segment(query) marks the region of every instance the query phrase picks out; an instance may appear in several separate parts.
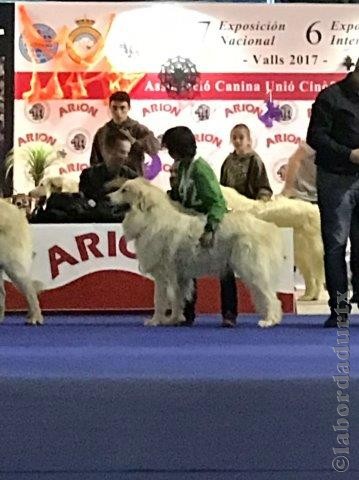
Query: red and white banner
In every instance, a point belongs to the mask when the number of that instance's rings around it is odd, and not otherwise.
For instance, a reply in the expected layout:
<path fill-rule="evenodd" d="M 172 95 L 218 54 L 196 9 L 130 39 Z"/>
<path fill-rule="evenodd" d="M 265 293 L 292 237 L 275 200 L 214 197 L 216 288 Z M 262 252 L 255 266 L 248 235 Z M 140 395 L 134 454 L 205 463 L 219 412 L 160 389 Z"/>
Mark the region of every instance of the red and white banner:
<path fill-rule="evenodd" d="M 60 287 L 89 274 L 100 271 L 121 271 L 143 275 L 139 270 L 132 242 L 126 243 L 121 224 L 94 224 L 46 225 L 31 225 L 35 247 L 32 277 L 36 280 L 41 282 L 45 290 L 55 289 Z M 278 292 L 289 293 L 294 292 L 293 281 L 293 245 L 291 229 L 281 229 L 284 248 L 281 271 L 278 279 L 274 279 Z"/>
<path fill-rule="evenodd" d="M 223 161 L 230 151 L 229 134 L 234 124 L 245 123 L 251 130 L 256 150 L 265 163 L 274 192 L 280 191 L 282 183 L 278 171 L 306 134 L 312 103 L 319 91 L 345 75 L 344 58 L 349 55 L 356 63 L 359 40 L 359 9 L 354 5 L 283 5 L 208 3 L 143 3 L 28 2 L 16 4 L 15 46 L 15 147 L 21 151 L 38 142 L 46 144 L 58 155 L 58 159 L 46 172 L 46 176 L 62 174 L 78 178 L 79 174 L 88 164 L 92 141 L 95 131 L 110 118 L 107 103 L 108 96 L 115 90 L 128 90 L 133 100 L 131 116 L 147 126 L 159 136 L 168 128 L 177 125 L 187 125 L 195 132 L 198 143 L 198 153 L 207 160 L 218 174 Z M 200 75 L 189 99 L 169 97 L 158 76 L 161 69 L 179 56 L 194 66 Z M 14 185 L 17 192 L 26 192 L 33 187 L 24 155 L 16 156 Z M 170 159 L 160 151 L 162 167 L 153 181 L 167 189 Z M 271 99 L 280 110 L 280 118 L 267 125 L 260 118 L 267 109 L 265 102 Z"/>
<path fill-rule="evenodd" d="M 127 310 L 148 310 L 153 308 L 153 281 L 144 275 L 139 270 L 132 243 L 127 244 L 124 238 L 121 224 L 73 224 L 69 225 L 31 225 L 35 247 L 32 278 L 42 283 L 41 304 L 44 310 L 64 311 L 69 310 L 90 311 Z M 293 277 L 293 237 L 291 229 L 281 229 L 284 249 L 280 274 L 278 279 L 272 279 L 276 283 L 277 291 L 282 302 L 284 312 L 293 312 L 295 307 Z M 204 278 L 199 280 L 199 289 L 198 312 L 207 313 L 219 313 L 219 284 L 217 279 Z M 12 285 L 7 284 L 7 310 L 23 310 L 25 306 L 24 299 Z M 249 293 L 239 281 L 239 303 L 241 312 L 253 312 L 253 307 Z"/>

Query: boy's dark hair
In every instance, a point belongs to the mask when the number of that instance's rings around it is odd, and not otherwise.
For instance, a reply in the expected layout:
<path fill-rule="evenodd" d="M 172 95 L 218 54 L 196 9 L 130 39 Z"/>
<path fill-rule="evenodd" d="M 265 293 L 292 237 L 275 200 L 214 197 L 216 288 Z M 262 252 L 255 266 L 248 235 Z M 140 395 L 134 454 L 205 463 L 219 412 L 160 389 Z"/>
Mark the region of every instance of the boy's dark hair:
<path fill-rule="evenodd" d="M 191 130 L 185 126 L 178 126 L 167 130 L 164 134 L 162 138 L 162 146 L 167 148 L 171 156 L 171 152 L 175 153 L 184 158 L 192 158 L 195 156 L 197 148 L 195 137 Z"/>
<path fill-rule="evenodd" d="M 231 134 L 236 129 L 242 129 L 246 131 L 249 138 L 251 138 L 251 135 L 249 127 L 245 124 L 241 123 L 242 124 L 236 124 L 231 130 Z"/>
<path fill-rule="evenodd" d="M 110 105 L 112 101 L 121 102 L 127 102 L 129 107 L 130 107 L 131 104 L 130 97 L 127 92 L 121 91 L 120 91 L 113 93 L 109 98 L 109 103 Z"/>

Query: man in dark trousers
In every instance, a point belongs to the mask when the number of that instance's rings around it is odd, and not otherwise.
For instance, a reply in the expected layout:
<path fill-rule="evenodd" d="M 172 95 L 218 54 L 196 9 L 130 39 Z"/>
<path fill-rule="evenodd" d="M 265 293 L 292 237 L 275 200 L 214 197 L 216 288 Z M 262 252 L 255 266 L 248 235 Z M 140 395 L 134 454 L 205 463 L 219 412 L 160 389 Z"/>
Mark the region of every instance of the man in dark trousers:
<path fill-rule="evenodd" d="M 313 104 L 312 113 L 307 135 L 307 142 L 316 152 L 318 201 L 321 217 L 321 227 L 324 246 L 324 254 L 326 283 L 329 295 L 329 305 L 331 313 L 323 326 L 328 327 L 336 327 L 339 322 L 346 322 L 351 309 L 349 301 L 347 268 L 345 258 L 346 247 L 349 237 L 351 244 L 351 268 L 353 292 L 351 303 L 358 303 L 359 298 L 359 60 L 354 71 L 350 73 L 342 80 L 321 91 Z"/>

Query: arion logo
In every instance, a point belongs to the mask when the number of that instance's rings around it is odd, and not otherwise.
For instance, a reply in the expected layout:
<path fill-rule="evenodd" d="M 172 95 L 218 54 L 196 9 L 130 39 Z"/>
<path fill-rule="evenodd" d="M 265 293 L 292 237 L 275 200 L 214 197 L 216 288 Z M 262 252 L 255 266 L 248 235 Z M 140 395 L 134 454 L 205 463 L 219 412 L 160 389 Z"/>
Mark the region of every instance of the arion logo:
<path fill-rule="evenodd" d="M 36 103 L 29 104 L 25 104 L 25 115 L 31 122 L 36 123 L 40 123 L 44 121 L 49 117 L 50 109 L 48 103 L 44 102 L 34 102 Z"/>
<path fill-rule="evenodd" d="M 292 103 L 286 102 L 279 105 L 279 107 L 281 112 L 280 123 L 283 124 L 288 124 L 294 121 L 297 117 L 297 109 L 295 105 Z"/>

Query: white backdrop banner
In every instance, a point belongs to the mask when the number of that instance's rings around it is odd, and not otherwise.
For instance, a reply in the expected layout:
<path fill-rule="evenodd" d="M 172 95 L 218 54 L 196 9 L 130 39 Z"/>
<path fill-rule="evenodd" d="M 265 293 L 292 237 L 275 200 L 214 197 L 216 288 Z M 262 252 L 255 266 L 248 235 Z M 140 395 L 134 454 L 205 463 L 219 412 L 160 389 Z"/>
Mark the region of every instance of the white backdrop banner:
<path fill-rule="evenodd" d="M 252 132 L 255 149 L 264 161 L 274 191 L 279 192 L 283 183 L 278 171 L 306 134 L 312 103 L 319 91 L 345 75 L 344 58 L 349 55 L 356 63 L 359 41 L 359 8 L 354 5 L 283 5 L 208 3 L 135 3 L 36 2 L 16 4 L 15 47 L 15 77 L 16 89 L 14 146 L 21 150 L 35 143 L 43 143 L 52 147 L 60 159 L 47 170 L 46 175 L 62 174 L 77 178 L 83 168 L 88 166 L 92 140 L 96 130 L 110 119 L 107 100 L 112 92 L 124 89 L 130 92 L 132 100 L 131 116 L 147 126 L 159 136 L 169 127 L 187 124 L 194 132 L 198 142 L 198 153 L 206 159 L 218 174 L 225 158 L 231 150 L 229 139 L 230 130 L 235 124 L 246 123 Z M 175 63 L 179 56 L 187 79 L 194 68 L 200 75 L 187 98 L 168 94 L 158 75 L 161 69 L 175 79 Z M 24 157 L 16 156 L 14 185 L 17 192 L 28 192 L 33 186 Z M 168 188 L 168 171 L 171 161 L 164 152 L 159 152 L 162 165 L 154 181 L 164 188 Z M 268 122 L 268 101 L 272 101 L 280 115 Z"/>
<path fill-rule="evenodd" d="M 34 279 L 42 282 L 45 290 L 53 289 L 67 284 L 90 273 L 109 270 L 118 270 L 141 274 L 138 267 L 138 262 L 134 253 L 134 246 L 132 242 L 126 243 L 123 233 L 122 224 L 67 224 L 63 225 L 31 225 L 34 239 L 35 253 L 32 274 Z M 277 291 L 284 293 L 293 293 L 294 289 L 293 280 L 293 238 L 292 229 L 281 229 L 284 249 L 280 275 L 276 282 Z"/>

